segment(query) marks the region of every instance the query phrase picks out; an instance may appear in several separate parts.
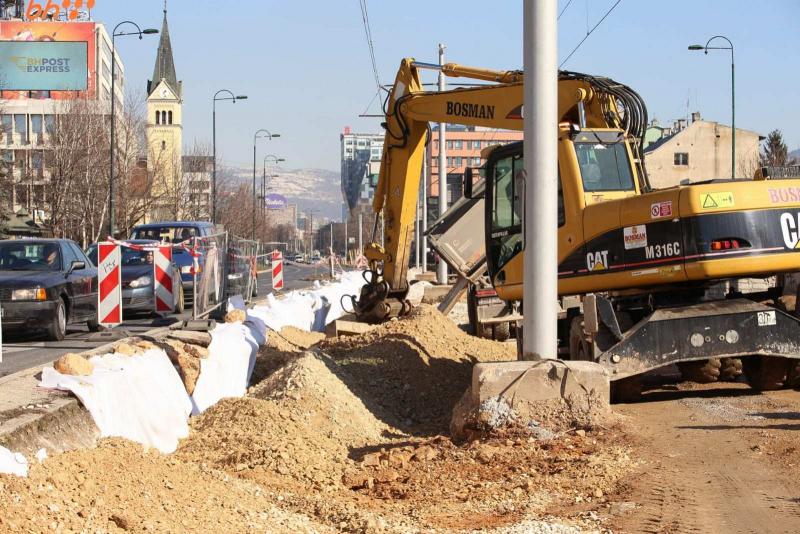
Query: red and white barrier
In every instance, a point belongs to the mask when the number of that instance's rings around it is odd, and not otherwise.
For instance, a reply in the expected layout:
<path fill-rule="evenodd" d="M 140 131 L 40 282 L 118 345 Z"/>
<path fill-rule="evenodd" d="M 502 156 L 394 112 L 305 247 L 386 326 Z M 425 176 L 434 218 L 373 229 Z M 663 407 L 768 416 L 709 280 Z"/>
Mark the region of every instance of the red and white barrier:
<path fill-rule="evenodd" d="M 283 259 L 281 251 L 275 250 L 272 255 L 272 290 L 282 290 L 284 286 L 283 279 Z"/>
<path fill-rule="evenodd" d="M 172 246 L 159 246 L 154 252 L 154 289 L 155 313 L 170 313 L 174 311 L 175 297 L 175 292 L 179 289 L 173 287 L 173 277 Z"/>
<path fill-rule="evenodd" d="M 122 321 L 121 282 L 121 254 L 119 245 L 105 242 L 98 244 L 98 284 L 99 288 L 98 295 L 98 321 L 101 325 L 110 327 L 119 325 Z"/>

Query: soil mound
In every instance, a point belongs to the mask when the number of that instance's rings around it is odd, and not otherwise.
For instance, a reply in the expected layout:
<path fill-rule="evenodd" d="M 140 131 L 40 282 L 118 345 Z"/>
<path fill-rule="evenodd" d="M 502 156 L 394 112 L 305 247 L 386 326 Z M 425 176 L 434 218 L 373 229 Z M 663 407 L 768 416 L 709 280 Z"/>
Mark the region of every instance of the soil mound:
<path fill-rule="evenodd" d="M 422 305 L 405 318 L 391 321 L 363 335 L 323 341 L 319 346 L 321 350 L 330 355 L 355 381 L 350 385 L 365 398 L 375 399 L 370 405 L 376 415 L 388 414 L 387 423 L 414 435 L 447 434 L 452 410 L 470 383 L 473 365 L 478 362 L 493 361 L 508 361 L 516 359 L 516 349 L 513 344 L 481 339 L 468 335 L 432 306 Z"/>
<path fill-rule="evenodd" d="M 97 448 L 63 453 L 31 466 L 28 478 L 0 476 L 0 532 L 117 532 L 121 531 L 152 532 L 334 532 L 324 526 L 313 523 L 310 519 L 277 508 L 265 496 L 263 490 L 256 485 L 200 465 L 182 462 L 178 458 L 145 451 L 138 445 L 127 441 L 114 439 L 102 441 Z"/>
<path fill-rule="evenodd" d="M 253 387 L 248 398 L 223 400 L 191 423 L 194 431 L 181 445 L 177 455 L 187 460 L 202 462 L 244 474 L 251 478 L 280 485 L 298 483 L 323 492 L 340 488 L 343 470 L 351 450 L 381 441 L 388 428 L 374 417 L 359 398 L 352 393 L 335 372 L 335 364 L 323 356 L 307 352 L 294 358 L 265 380 Z"/>

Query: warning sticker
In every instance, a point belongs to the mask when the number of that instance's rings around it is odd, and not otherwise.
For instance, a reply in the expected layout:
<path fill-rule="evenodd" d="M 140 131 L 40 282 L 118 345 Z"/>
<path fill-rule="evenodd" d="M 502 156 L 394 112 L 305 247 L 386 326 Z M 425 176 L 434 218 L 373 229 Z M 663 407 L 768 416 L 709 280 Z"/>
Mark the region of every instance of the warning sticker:
<path fill-rule="evenodd" d="M 648 243 L 647 236 L 647 230 L 646 225 L 635 225 L 637 226 L 625 227 L 624 230 L 624 246 L 626 250 L 646 247 Z"/>
<path fill-rule="evenodd" d="M 734 197 L 732 192 L 716 192 L 714 193 L 707 193 L 701 194 L 700 199 L 701 207 L 704 209 L 712 209 L 734 207 Z"/>
<path fill-rule="evenodd" d="M 672 209 L 672 201 L 663 201 L 665 202 L 653 203 L 651 206 L 651 218 L 653 219 L 667 217 L 672 217 L 673 214 Z"/>

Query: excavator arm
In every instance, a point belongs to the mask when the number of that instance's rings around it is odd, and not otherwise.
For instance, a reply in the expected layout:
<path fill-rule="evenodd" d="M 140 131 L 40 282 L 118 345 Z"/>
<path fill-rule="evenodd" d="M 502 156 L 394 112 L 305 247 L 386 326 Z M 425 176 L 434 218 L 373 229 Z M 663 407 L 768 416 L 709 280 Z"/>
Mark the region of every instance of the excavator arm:
<path fill-rule="evenodd" d="M 384 246 L 375 242 L 375 232 L 363 251 L 370 265 L 365 277 L 367 282 L 355 304 L 355 312 L 360 319 L 370 322 L 378 322 L 406 313 L 410 308 L 406 300 L 408 288 L 407 273 L 410 258 L 420 181 L 431 122 L 514 130 L 523 129 L 523 102 L 522 71 L 496 71 L 452 64 L 442 66 L 423 63 L 407 58 L 402 61 L 386 104 L 385 140 L 380 171 L 373 204 L 374 213 L 383 213 Z M 629 130 L 636 118 L 628 108 L 622 117 L 618 111 L 617 102 L 624 99 L 619 93 L 621 86 L 607 79 L 565 72 L 561 72 L 559 82 L 559 119 L 591 128 L 613 127 Z M 420 77 L 420 69 L 441 69 L 445 75 L 489 82 L 483 86 L 438 92 L 424 92 Z M 635 121 L 637 135 L 646 123 L 646 116 Z"/>

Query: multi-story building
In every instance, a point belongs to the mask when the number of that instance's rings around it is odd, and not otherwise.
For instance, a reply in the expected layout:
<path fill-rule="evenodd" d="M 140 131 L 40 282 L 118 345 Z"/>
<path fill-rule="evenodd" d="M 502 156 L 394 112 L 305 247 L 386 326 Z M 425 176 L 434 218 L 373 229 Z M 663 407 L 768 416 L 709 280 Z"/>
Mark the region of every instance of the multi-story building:
<path fill-rule="evenodd" d="M 347 209 L 352 213 L 361 206 L 367 205 L 372 202 L 383 150 L 384 140 L 383 134 L 354 134 L 348 126 L 340 136 L 341 144 L 341 190 Z"/>
<path fill-rule="evenodd" d="M 69 113 L 74 102 L 86 102 L 87 109 L 97 113 L 110 114 L 112 45 L 111 39 L 103 24 L 90 21 L 79 22 L 61 21 L 34 22 L 22 20 L 20 11 L 6 3 L 0 17 L 0 41 L 42 41 L 87 42 L 87 78 L 86 91 L 70 91 L 42 90 L 34 91 L 0 90 L 0 161 L 11 180 L 11 190 L 8 201 L 14 212 L 24 209 L 41 218 L 46 218 L 50 199 L 46 198 L 47 184 L 54 179 L 51 155 L 51 137 L 60 116 Z M 123 110 L 124 92 L 124 63 L 116 53 L 115 77 L 115 99 L 119 110 Z"/>
<path fill-rule="evenodd" d="M 462 196 L 464 171 L 468 167 L 479 168 L 484 162 L 481 157 L 481 151 L 490 146 L 509 144 L 523 139 L 523 132 L 464 126 L 460 125 L 446 125 L 445 151 L 447 167 L 447 196 L 449 205 Z M 428 197 L 429 219 L 438 217 L 438 199 L 440 179 L 438 125 L 434 125 L 432 129 L 432 139 L 429 144 L 426 156 L 430 171 L 427 191 Z"/>
<path fill-rule="evenodd" d="M 731 177 L 731 158 L 732 128 L 717 122 L 702 120 L 699 113 L 693 113 L 689 125 L 685 119 L 678 120 L 670 127 L 661 127 L 654 123 L 648 127 L 646 137 L 645 160 L 650 183 L 655 188 L 671 187 L 686 181 L 694 182 Z M 736 178 L 752 178 L 759 165 L 759 142 L 763 139 L 758 133 L 736 128 Z"/>
<path fill-rule="evenodd" d="M 185 211 L 190 218 L 202 220 L 211 219 L 211 185 L 214 165 L 213 156 L 197 155 L 184 155 L 182 159 L 182 168 L 184 184 L 184 194 L 186 198 Z"/>

